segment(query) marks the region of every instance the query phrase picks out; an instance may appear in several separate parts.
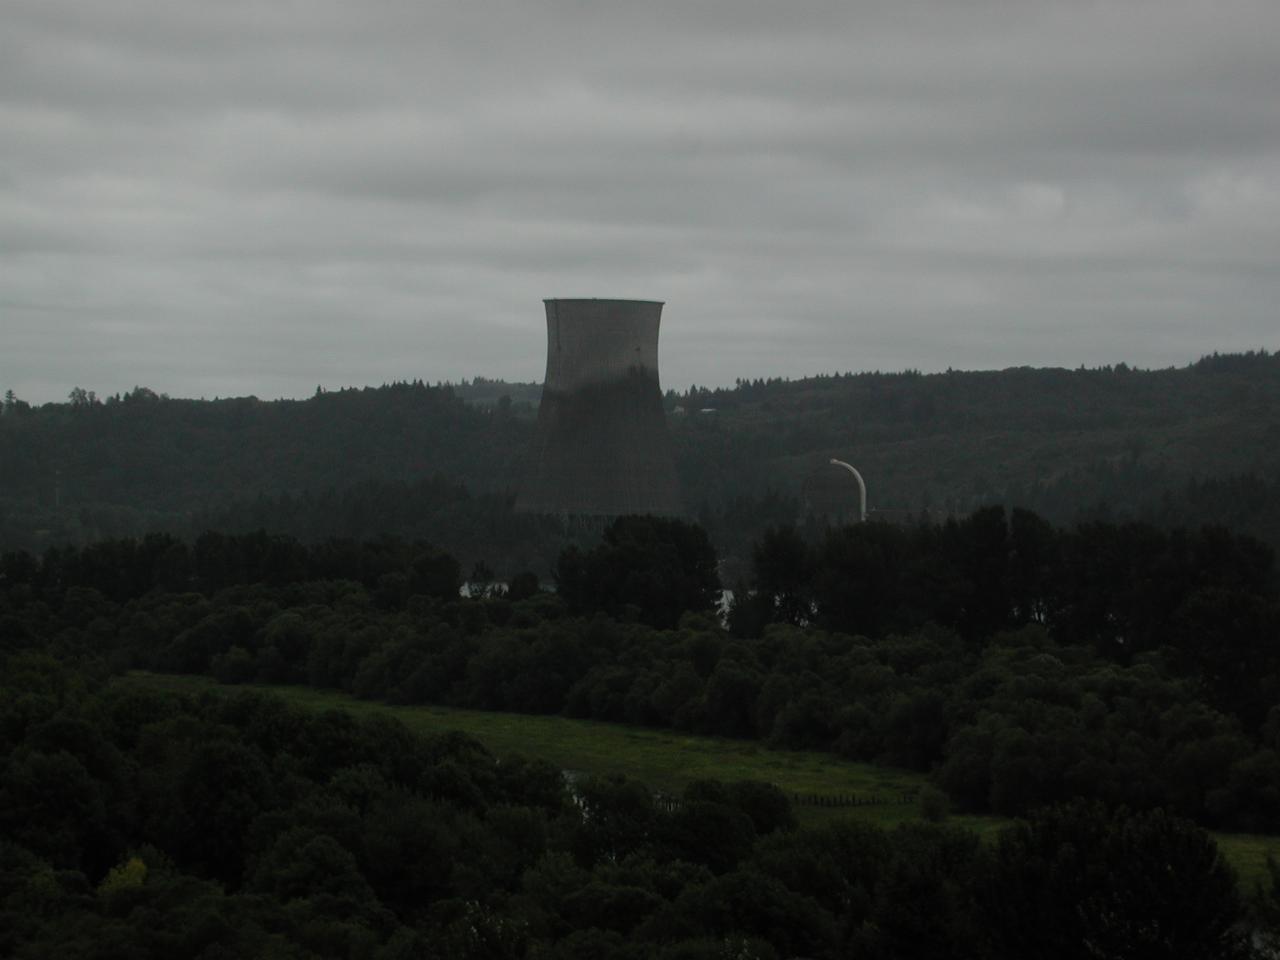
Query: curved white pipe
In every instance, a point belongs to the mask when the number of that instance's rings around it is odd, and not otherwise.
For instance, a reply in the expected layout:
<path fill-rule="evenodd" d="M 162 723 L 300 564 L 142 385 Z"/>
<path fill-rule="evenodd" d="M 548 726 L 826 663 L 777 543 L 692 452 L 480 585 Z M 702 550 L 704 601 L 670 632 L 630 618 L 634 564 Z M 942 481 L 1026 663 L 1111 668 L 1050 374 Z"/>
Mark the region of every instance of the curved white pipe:
<path fill-rule="evenodd" d="M 859 522 L 865 522 L 866 516 L 866 502 L 867 496 L 866 485 L 859 471 L 850 464 L 834 458 L 829 461 L 830 464 L 842 467 L 849 471 L 855 479 L 858 485 L 860 494 L 859 515 Z"/>

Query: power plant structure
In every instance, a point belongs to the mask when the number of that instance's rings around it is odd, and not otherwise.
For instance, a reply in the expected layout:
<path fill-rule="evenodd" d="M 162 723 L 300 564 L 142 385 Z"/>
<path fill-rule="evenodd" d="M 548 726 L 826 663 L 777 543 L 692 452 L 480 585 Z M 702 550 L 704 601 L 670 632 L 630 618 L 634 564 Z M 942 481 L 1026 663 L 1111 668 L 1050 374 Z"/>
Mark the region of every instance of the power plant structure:
<path fill-rule="evenodd" d="M 515 503 L 516 511 L 574 517 L 613 517 L 629 514 L 682 515 L 683 505 L 663 408 L 658 369 L 658 336 L 663 302 L 601 299 L 545 299 L 547 329 L 547 365 L 535 436 L 528 455 L 525 477 Z"/>

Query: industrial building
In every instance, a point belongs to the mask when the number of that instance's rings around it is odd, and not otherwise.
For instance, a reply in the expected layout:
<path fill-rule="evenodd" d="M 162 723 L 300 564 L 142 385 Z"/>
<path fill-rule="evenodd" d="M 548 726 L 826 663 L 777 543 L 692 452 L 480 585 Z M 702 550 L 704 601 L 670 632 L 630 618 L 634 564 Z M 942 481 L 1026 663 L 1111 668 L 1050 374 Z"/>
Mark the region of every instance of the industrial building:
<path fill-rule="evenodd" d="M 658 369 L 658 337 L 663 303 L 654 301 L 592 299 L 546 299 L 547 365 L 536 430 L 515 507 L 517 511 L 577 517 L 610 517 L 628 514 L 681 515 L 683 507 L 662 401 Z"/>

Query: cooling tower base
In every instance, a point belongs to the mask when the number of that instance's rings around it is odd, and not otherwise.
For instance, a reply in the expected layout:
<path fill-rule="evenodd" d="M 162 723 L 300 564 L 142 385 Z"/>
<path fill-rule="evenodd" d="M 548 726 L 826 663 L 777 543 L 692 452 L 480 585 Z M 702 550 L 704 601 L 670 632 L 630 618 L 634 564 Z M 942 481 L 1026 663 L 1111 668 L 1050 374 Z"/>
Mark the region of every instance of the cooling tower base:
<path fill-rule="evenodd" d="M 586 387 L 567 393 L 544 391 L 539 417 L 540 432 L 529 454 L 529 481 L 516 500 L 516 511 L 597 516 L 617 516 L 635 513 L 675 516 L 682 513 L 679 489 L 666 431 L 656 376 L 632 369 L 623 381 Z"/>
<path fill-rule="evenodd" d="M 683 507 L 665 420 L 656 364 L 658 326 L 661 304 L 646 301 L 547 300 L 548 362 L 535 439 L 529 453 L 523 485 L 515 504 L 516 511 L 567 516 L 611 517 L 629 514 L 682 515 Z"/>

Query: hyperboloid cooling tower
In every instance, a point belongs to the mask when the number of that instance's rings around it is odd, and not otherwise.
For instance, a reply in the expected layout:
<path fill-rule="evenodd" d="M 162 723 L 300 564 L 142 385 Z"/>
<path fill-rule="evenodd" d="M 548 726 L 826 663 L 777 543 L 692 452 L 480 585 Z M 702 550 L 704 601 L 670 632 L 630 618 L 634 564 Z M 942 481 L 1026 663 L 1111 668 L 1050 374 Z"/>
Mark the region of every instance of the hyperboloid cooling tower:
<path fill-rule="evenodd" d="M 546 376 L 524 483 L 515 503 L 518 511 L 575 516 L 616 516 L 635 513 L 672 516 L 682 513 L 681 497 L 663 411 L 658 371 L 658 338 L 662 302 L 586 299 L 550 299 L 545 301 L 548 338 Z"/>

